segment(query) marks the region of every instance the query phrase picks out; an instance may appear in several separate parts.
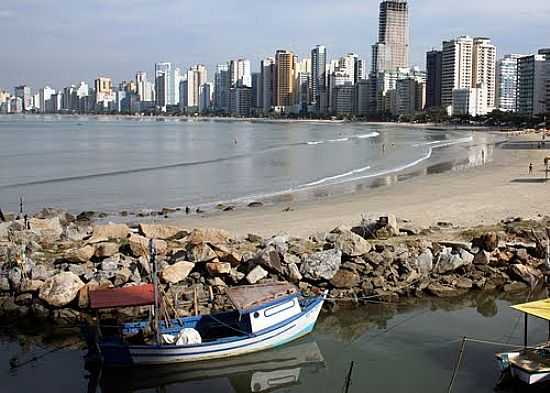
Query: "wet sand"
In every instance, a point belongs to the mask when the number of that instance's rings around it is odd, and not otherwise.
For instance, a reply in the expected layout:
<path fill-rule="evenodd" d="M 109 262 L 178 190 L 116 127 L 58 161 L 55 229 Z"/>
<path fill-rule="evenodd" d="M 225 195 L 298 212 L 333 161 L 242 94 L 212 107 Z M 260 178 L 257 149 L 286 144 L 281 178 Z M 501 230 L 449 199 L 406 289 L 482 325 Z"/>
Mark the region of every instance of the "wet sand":
<path fill-rule="evenodd" d="M 362 215 L 375 216 L 386 213 L 391 213 L 421 226 L 428 226 L 440 221 L 450 222 L 456 225 L 467 227 L 492 224 L 511 216 L 532 217 L 550 214 L 550 182 L 545 182 L 544 157 L 550 156 L 550 141 L 546 143 L 549 150 L 536 148 L 540 135 L 511 136 L 510 141 L 532 141 L 531 145 L 515 144 L 509 148 L 501 147 L 495 150 L 494 160 L 483 166 L 462 171 L 414 177 L 391 185 L 335 197 L 256 208 L 241 208 L 232 212 L 218 212 L 200 216 L 194 215 L 179 217 L 173 220 L 190 228 L 199 227 L 213 227 L 225 229 L 239 235 L 245 235 L 251 232 L 267 236 L 279 232 L 286 232 L 292 235 L 301 236 L 320 231 L 326 231 L 340 224 L 353 225 L 360 221 Z M 528 166 L 532 162 L 534 166 L 533 174 L 529 175 Z"/>

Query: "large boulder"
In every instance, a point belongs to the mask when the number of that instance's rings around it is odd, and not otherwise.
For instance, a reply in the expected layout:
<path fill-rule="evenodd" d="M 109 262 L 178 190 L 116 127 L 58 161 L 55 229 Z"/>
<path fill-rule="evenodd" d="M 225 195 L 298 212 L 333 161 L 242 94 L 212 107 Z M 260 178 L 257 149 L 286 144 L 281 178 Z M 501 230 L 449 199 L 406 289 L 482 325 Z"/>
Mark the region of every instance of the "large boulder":
<path fill-rule="evenodd" d="M 64 233 L 67 240 L 75 242 L 81 241 L 87 237 L 91 234 L 93 230 L 91 226 L 83 225 L 79 225 L 74 223 L 70 223 L 65 229 Z"/>
<path fill-rule="evenodd" d="M 22 281 L 19 289 L 19 293 L 34 293 L 39 291 L 42 286 L 43 286 L 44 282 L 39 280 L 30 280 L 26 279 Z"/>
<path fill-rule="evenodd" d="M 370 243 L 366 240 L 360 236 L 354 233 L 350 229 L 345 231 L 341 231 L 338 236 L 335 243 L 335 247 L 341 250 L 344 255 L 351 257 L 361 256 L 367 254 L 372 248 Z"/>
<path fill-rule="evenodd" d="M 63 227 L 59 217 L 55 217 L 53 218 L 42 219 L 36 218 L 31 218 L 29 221 L 30 229 L 34 232 L 38 234 L 43 241 L 53 242 L 59 239 L 63 233 Z"/>
<path fill-rule="evenodd" d="M 431 294 L 437 297 L 446 298 L 451 297 L 455 297 L 463 295 L 467 291 L 464 289 L 460 289 L 442 284 L 438 283 L 432 283 L 427 287 L 427 291 Z"/>
<path fill-rule="evenodd" d="M 9 230 L 11 223 L 7 222 L 0 222 L 0 240 L 8 240 L 9 232 Z"/>
<path fill-rule="evenodd" d="M 103 242 L 105 243 L 100 243 L 96 245 L 95 250 L 95 256 L 99 258 L 105 258 L 110 257 L 118 253 L 120 247 L 118 243 L 112 242 Z"/>
<path fill-rule="evenodd" d="M 63 255 L 63 259 L 69 262 L 74 263 L 85 263 L 89 261 L 93 257 L 96 250 L 94 246 L 90 245 L 86 245 L 86 246 L 76 249 L 67 250 Z"/>
<path fill-rule="evenodd" d="M 545 278 L 542 272 L 535 268 L 527 265 L 514 264 L 510 266 L 509 273 L 513 276 L 517 278 L 527 284 L 532 288 L 534 288 Z"/>
<path fill-rule="evenodd" d="M 80 278 L 73 273 L 69 272 L 62 272 L 46 280 L 39 290 L 39 298 L 48 304 L 55 307 L 62 307 L 67 305 L 75 299 L 79 292 L 84 285 Z"/>
<path fill-rule="evenodd" d="M 396 216 L 391 214 L 390 214 L 383 216 L 379 217 L 377 224 L 377 228 L 385 230 L 390 236 L 398 236 L 400 232 Z"/>
<path fill-rule="evenodd" d="M 237 266 L 241 263 L 243 259 L 243 255 L 237 250 L 233 248 L 226 245 L 220 244 L 209 244 L 210 248 L 215 252 L 217 256 L 220 261 L 229 263 L 233 266 Z"/>
<path fill-rule="evenodd" d="M 184 261 L 182 262 L 178 262 L 173 265 L 166 266 L 160 273 L 160 278 L 166 283 L 173 284 L 177 284 L 182 281 L 186 279 L 194 268 L 195 264 L 191 262 Z"/>
<path fill-rule="evenodd" d="M 484 250 L 480 250 L 475 256 L 473 262 L 476 265 L 489 265 L 491 257 L 490 253 Z"/>
<path fill-rule="evenodd" d="M 416 257 L 416 265 L 417 269 L 420 274 L 427 275 L 431 273 L 433 269 L 433 255 L 431 250 L 429 249 L 425 249 L 421 254 Z"/>
<path fill-rule="evenodd" d="M 259 252 L 255 259 L 255 262 L 260 265 L 269 270 L 279 273 L 283 273 L 283 268 L 280 256 L 278 252 L 271 248 L 269 248 Z"/>
<path fill-rule="evenodd" d="M 189 260 L 196 263 L 204 262 L 208 262 L 218 258 L 216 253 L 208 244 L 204 243 L 200 243 L 196 244 L 190 242 L 187 247 L 187 255 Z"/>
<path fill-rule="evenodd" d="M 139 225 L 139 230 L 142 235 L 148 238 L 166 240 L 175 237 L 179 233 L 183 231 L 183 229 L 177 226 L 160 224 L 143 224 L 143 223 Z"/>
<path fill-rule="evenodd" d="M 483 234 L 477 238 L 475 238 L 472 242 L 473 247 L 477 247 L 486 251 L 491 252 L 498 248 L 498 236 L 496 232 L 489 232 L 484 234 Z"/>
<path fill-rule="evenodd" d="M 440 274 L 444 274 L 456 271 L 458 269 L 463 266 L 470 264 L 457 254 L 452 254 L 452 249 L 448 248 L 443 248 L 438 257 L 438 261 L 435 267 L 436 272 Z M 473 255 L 472 258 L 473 261 Z"/>
<path fill-rule="evenodd" d="M 357 273 L 347 270 L 340 269 L 334 276 L 330 281 L 330 284 L 336 288 L 341 289 L 350 289 L 359 285 L 361 281 L 360 277 Z"/>
<path fill-rule="evenodd" d="M 185 239 L 188 243 L 195 244 L 205 243 L 220 244 L 226 243 L 233 237 L 230 233 L 224 230 L 218 229 L 208 228 L 206 229 L 196 229 L 191 232 Z"/>
<path fill-rule="evenodd" d="M 44 208 L 34 217 L 41 219 L 47 219 L 58 218 L 62 225 L 66 225 L 71 222 L 75 221 L 75 217 L 67 212 L 67 210 L 59 208 Z"/>
<path fill-rule="evenodd" d="M 299 283 L 302 279 L 303 278 L 297 265 L 293 263 L 289 263 L 287 267 L 288 271 L 288 280 L 291 282 L 295 283 Z"/>
<path fill-rule="evenodd" d="M 141 256 L 148 257 L 150 253 L 149 246 L 150 240 L 142 236 L 132 234 L 128 240 L 128 244 L 132 253 L 136 258 Z M 157 255 L 166 255 L 168 248 L 167 243 L 162 240 L 155 239 L 153 241 Z"/>
<path fill-rule="evenodd" d="M 247 282 L 250 284 L 255 284 L 264 278 L 268 277 L 268 272 L 260 266 L 257 266 L 249 272 L 246 277 Z"/>
<path fill-rule="evenodd" d="M 332 250 L 323 251 L 312 254 L 305 258 L 301 266 L 301 273 L 306 279 L 314 281 L 331 280 L 336 274 L 340 268 L 342 257 L 342 251 L 338 249 L 330 249 Z"/>
<path fill-rule="evenodd" d="M 124 239 L 128 237 L 129 227 L 125 224 L 107 224 L 105 225 L 94 225 L 93 230 L 92 237 L 87 241 L 90 243 L 96 243 L 105 242 L 114 239 Z"/>

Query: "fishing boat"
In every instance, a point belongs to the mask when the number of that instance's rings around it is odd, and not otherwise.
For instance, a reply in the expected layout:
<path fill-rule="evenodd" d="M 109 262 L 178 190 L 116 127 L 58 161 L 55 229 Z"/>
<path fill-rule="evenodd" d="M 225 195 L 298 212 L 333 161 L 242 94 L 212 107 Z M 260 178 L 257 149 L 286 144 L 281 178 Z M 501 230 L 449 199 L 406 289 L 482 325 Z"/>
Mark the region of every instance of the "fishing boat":
<path fill-rule="evenodd" d="M 504 377 L 508 376 L 520 381 L 529 385 L 548 383 L 550 382 L 550 299 L 543 300 L 517 305 L 512 307 L 524 314 L 524 347 L 515 351 L 500 353 L 497 354 L 497 359 L 498 365 Z M 542 320 L 549 321 L 549 333 L 547 342 L 533 347 L 528 347 L 528 324 L 529 316 L 533 316 Z"/>
<path fill-rule="evenodd" d="M 225 288 L 225 294 L 233 307 L 233 311 L 187 317 L 161 320 L 160 299 L 154 248 L 150 242 L 153 284 L 122 288 L 94 290 L 89 292 L 90 308 L 97 312 L 94 326 L 87 326 L 86 331 L 90 359 L 96 358 L 105 366 L 132 366 L 197 362 L 238 356 L 281 346 L 308 334 L 313 330 L 329 291 L 313 297 L 304 297 L 294 285 L 282 282 L 229 288 Z M 151 306 L 151 317 L 145 320 L 116 324 L 110 321 L 102 325 L 99 311 L 109 309 L 140 306 Z"/>

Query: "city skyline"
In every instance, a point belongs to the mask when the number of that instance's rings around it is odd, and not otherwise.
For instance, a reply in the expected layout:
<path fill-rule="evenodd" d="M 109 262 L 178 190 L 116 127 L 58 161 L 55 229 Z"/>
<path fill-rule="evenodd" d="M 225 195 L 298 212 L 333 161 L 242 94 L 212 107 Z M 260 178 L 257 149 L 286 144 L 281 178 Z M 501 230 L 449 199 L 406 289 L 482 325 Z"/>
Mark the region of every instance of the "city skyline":
<path fill-rule="evenodd" d="M 229 59 L 242 57 L 250 59 L 253 71 L 259 71 L 260 60 L 273 55 L 276 49 L 290 49 L 301 58 L 310 57 L 311 48 L 318 43 L 327 46 L 328 58 L 337 58 L 349 52 L 356 52 L 370 64 L 372 43 L 376 42 L 379 0 L 345 1 L 335 7 L 333 3 L 304 1 L 293 5 L 292 13 L 284 11 L 284 7 L 240 1 L 238 10 L 234 8 L 235 3 L 221 4 L 202 3 L 198 5 L 187 1 L 171 1 L 158 8 L 145 1 L 92 2 L 86 5 L 57 1 L 55 9 L 35 0 L 25 0 L 14 4 L 0 6 L 0 31 L 11 39 L 4 41 L 3 71 L 0 75 L 0 87 L 7 88 L 25 83 L 35 87 L 48 84 L 57 88 L 83 80 L 91 82 L 99 75 L 106 75 L 117 81 L 132 78 L 137 70 L 142 70 L 152 75 L 155 62 L 169 61 L 185 69 L 195 64 L 205 64 L 212 76 L 216 65 Z M 490 0 L 481 3 L 470 0 L 463 1 L 461 9 L 449 11 L 449 4 L 432 0 L 410 0 L 410 63 L 425 68 L 425 51 L 440 46 L 440 42 L 465 33 L 490 37 L 499 50 L 498 54 L 535 52 L 537 48 L 549 45 L 543 41 L 550 33 L 550 26 L 543 24 L 550 14 L 550 4 L 542 0 L 532 0 L 529 9 L 515 2 Z M 22 22 L 26 28 L 20 35 L 9 34 L 16 28 L 20 29 Z M 184 17 L 191 14 L 197 15 L 189 21 Z M 273 18 L 278 11 L 282 18 Z M 256 29 L 257 34 L 246 34 Z M 496 23 L 486 23 L 489 18 Z M 522 34 L 512 33 L 521 30 Z"/>

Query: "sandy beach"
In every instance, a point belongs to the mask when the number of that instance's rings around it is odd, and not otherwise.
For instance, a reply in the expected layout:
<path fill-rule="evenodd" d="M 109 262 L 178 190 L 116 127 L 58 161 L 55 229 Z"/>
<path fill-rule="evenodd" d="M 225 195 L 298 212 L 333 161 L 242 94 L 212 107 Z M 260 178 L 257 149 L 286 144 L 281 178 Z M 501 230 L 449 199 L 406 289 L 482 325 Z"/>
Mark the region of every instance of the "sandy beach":
<path fill-rule="evenodd" d="M 335 197 L 259 208 L 243 208 L 230 212 L 218 212 L 200 216 L 196 215 L 178 217 L 175 221 L 189 227 L 213 227 L 225 229 L 240 235 L 252 232 L 264 235 L 271 235 L 278 232 L 286 232 L 297 237 L 320 231 L 326 231 L 340 224 L 353 225 L 359 222 L 362 215 L 375 216 L 390 212 L 402 218 L 408 219 L 420 226 L 428 226 L 442 220 L 461 226 L 489 225 L 511 216 L 532 217 L 549 214 L 550 209 L 549 184 L 544 182 L 544 159 L 550 152 L 544 149 L 534 148 L 495 149 L 494 160 L 482 166 L 462 171 L 414 177 L 396 184 Z M 540 141 L 540 135 L 511 136 L 509 141 Z M 532 175 L 528 174 L 531 161 L 534 166 Z"/>

